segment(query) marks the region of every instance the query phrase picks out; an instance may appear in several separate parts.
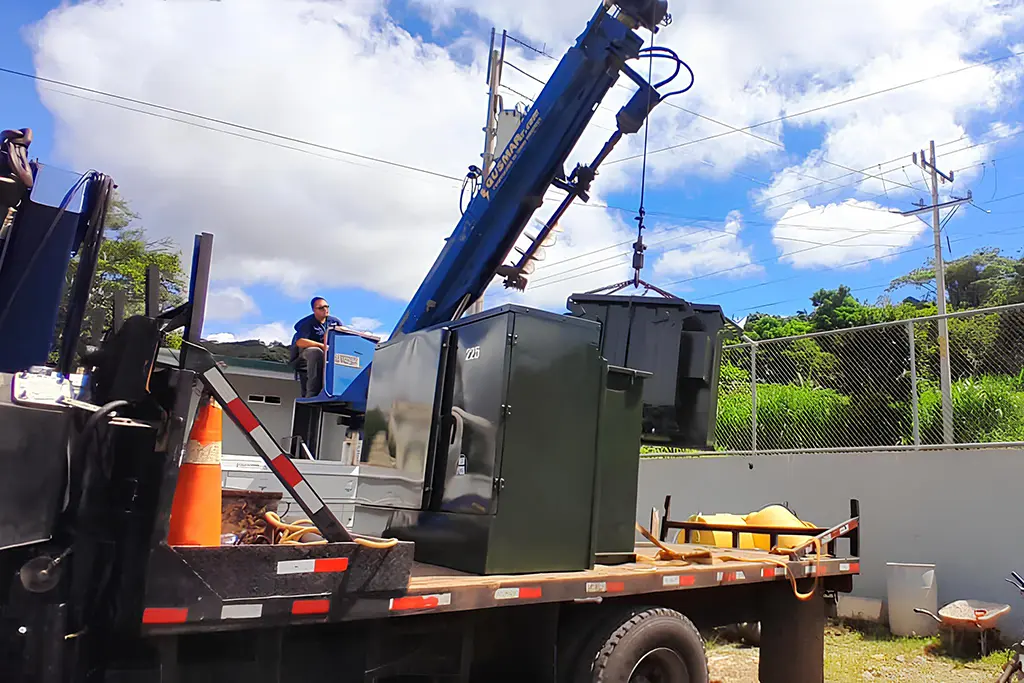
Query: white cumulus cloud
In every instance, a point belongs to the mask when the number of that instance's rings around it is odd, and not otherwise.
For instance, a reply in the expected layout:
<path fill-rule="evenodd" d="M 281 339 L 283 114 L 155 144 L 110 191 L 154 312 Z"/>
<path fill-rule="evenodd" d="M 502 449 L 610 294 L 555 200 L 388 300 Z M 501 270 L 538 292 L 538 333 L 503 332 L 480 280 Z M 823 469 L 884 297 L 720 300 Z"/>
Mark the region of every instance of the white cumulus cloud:
<path fill-rule="evenodd" d="M 53 9 L 31 34 L 36 70 L 41 75 L 170 106 L 460 178 L 469 163 L 478 163 L 482 142 L 479 117 L 486 91 L 481 61 L 461 65 L 444 49 L 416 39 L 393 22 L 380 2 L 335 3 L 312 0 L 259 0 L 167 3 L 155 0 L 100 0 Z M 458 219 L 458 180 L 448 180 L 252 133 L 240 133 L 311 153 L 295 151 L 109 106 L 43 89 L 39 96 L 54 114 L 58 152 L 77 167 L 102 169 L 117 179 L 122 192 L 153 232 L 174 237 L 183 246 L 200 229 L 215 233 L 213 277 L 239 286 L 261 282 L 279 285 L 297 296 L 310 286 L 361 286 L 394 298 L 409 298 Z M 118 130 L 117 145 L 104 144 L 95 130 Z"/>
<path fill-rule="evenodd" d="M 681 227 L 667 230 L 668 237 L 664 239 L 673 245 L 664 251 L 654 264 L 654 271 L 660 279 L 679 278 L 685 281 L 702 276 L 710 277 L 715 276 L 735 278 L 752 276 L 763 272 L 763 268 L 754 262 L 751 246 L 743 241 L 740 234 L 743 229 L 741 213 L 735 211 L 730 213 L 722 227 Z"/>
<path fill-rule="evenodd" d="M 348 326 L 355 330 L 363 332 L 375 332 L 380 331 L 383 326 L 383 322 L 375 318 L 355 316 L 345 321 Z"/>
<path fill-rule="evenodd" d="M 917 218 L 900 216 L 873 202 L 848 200 L 811 209 L 806 202 L 798 202 L 790 207 L 772 229 L 772 238 L 783 261 L 797 268 L 834 267 L 849 265 L 863 265 L 871 260 L 892 256 L 911 245 L 927 230 L 927 226 Z"/>
<path fill-rule="evenodd" d="M 211 290 L 208 295 L 207 301 L 206 316 L 208 320 L 223 321 L 237 321 L 248 316 L 259 314 L 259 309 L 252 297 L 239 287 L 228 287 L 223 289 Z"/>
<path fill-rule="evenodd" d="M 242 329 L 236 332 L 212 333 L 205 338 L 209 341 L 227 343 L 257 340 L 267 344 L 277 342 L 286 345 L 290 343 L 293 332 L 292 327 L 280 322 L 273 322 Z"/>
<path fill-rule="evenodd" d="M 697 73 L 694 89 L 657 107 L 651 118 L 650 147 L 686 146 L 650 155 L 648 169 L 653 186 L 700 188 L 739 175 L 768 185 L 751 207 L 782 223 L 771 234 L 787 260 L 801 266 L 848 263 L 883 249 L 858 236 L 847 247 L 795 254 L 801 239 L 826 242 L 786 227 L 819 219 L 795 215 L 796 208 L 821 209 L 821 224 L 853 231 L 883 227 L 886 214 L 862 219 L 850 199 L 899 207 L 918 197 L 901 169 L 885 174 L 886 184 L 849 171 L 907 155 L 933 139 L 943 144 L 940 158 L 968 183 L 992 147 L 970 147 L 994 130 L 992 121 L 1019 98 L 1020 60 L 1008 60 L 835 107 L 827 105 L 979 62 L 989 53 L 1001 55 L 1024 26 L 1024 4 L 989 0 L 967 0 L 937 8 L 930 0 L 862 0 L 855 7 L 801 0 L 775 3 L 693 0 L 671 6 L 675 23 L 657 36 L 657 44 L 676 49 Z M 161 0 L 94 0 L 53 9 L 28 36 L 39 76 L 71 82 L 461 178 L 468 164 L 480 164 L 488 24 L 508 29 L 559 58 L 582 31 L 598 2 L 553 3 L 548 0 L 415 0 L 411 5 L 440 27 L 469 11 L 482 21 L 447 48 L 413 36 L 395 22 L 384 0 L 223 0 L 219 2 L 165 2 Z M 109 172 L 156 237 L 171 236 L 182 246 L 200 229 L 216 234 L 213 275 L 224 291 L 263 282 L 302 297 L 309 287 L 361 287 L 402 301 L 410 298 L 459 218 L 459 182 L 233 128 L 228 135 L 91 101 L 102 96 L 61 94 L 58 86 L 40 85 L 40 97 L 54 118 L 55 148 L 65 164 Z M 564 220 L 566 231 L 522 295 L 492 285 L 487 298 L 561 308 L 567 295 L 629 277 L 629 245 L 632 215 L 575 206 Z M 687 245 L 647 258 L 678 277 L 699 277 L 718 264 L 749 265 L 733 273 L 754 274 L 749 247 L 737 235 L 697 246 Z M 595 193 L 635 192 L 640 168 L 640 154 L 642 134 L 623 140 L 596 178 Z M 614 111 L 630 96 L 629 88 L 614 88 L 565 166 L 590 160 L 614 127 Z M 556 62 L 510 42 L 507 55 L 518 67 L 545 80 Z M 787 148 L 786 125 L 823 133 L 816 150 Z M 510 68 L 503 75 L 506 85 L 534 97 L 541 85 Z M 898 232 L 871 240 L 904 244 L 912 235 Z M 812 113 L 761 126 L 757 124 L 823 107 Z M 733 132 L 724 124 L 752 128 L 753 135 Z M 116 145 L 96 131 L 118 131 Z M 544 219 L 554 207 L 550 201 L 536 215 Z M 519 98 L 503 90 L 507 107 Z"/>

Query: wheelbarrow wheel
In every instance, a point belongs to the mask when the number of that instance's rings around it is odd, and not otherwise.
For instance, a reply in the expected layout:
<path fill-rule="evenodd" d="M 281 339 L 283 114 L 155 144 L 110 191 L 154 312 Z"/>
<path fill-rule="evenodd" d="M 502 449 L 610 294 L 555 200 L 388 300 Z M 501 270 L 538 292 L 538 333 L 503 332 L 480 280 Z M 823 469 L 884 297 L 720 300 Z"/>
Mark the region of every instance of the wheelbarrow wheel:
<path fill-rule="evenodd" d="M 1020 681 L 1024 680 L 1024 671 L 1020 660 L 1020 656 L 1018 652 L 1014 652 L 1013 656 L 1006 663 L 1003 668 L 997 683 L 1011 683 L 1015 681 Z"/>

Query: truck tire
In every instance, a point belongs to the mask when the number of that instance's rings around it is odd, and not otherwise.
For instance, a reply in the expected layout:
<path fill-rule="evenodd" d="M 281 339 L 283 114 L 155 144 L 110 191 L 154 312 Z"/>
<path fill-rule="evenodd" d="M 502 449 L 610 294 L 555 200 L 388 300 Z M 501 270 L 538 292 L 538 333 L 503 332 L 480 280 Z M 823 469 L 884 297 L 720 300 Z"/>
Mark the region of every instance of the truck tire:
<path fill-rule="evenodd" d="M 703 639 L 692 622 L 680 613 L 670 609 L 658 607 L 637 607 L 601 625 L 580 652 L 574 683 L 708 683 L 709 677 Z"/>

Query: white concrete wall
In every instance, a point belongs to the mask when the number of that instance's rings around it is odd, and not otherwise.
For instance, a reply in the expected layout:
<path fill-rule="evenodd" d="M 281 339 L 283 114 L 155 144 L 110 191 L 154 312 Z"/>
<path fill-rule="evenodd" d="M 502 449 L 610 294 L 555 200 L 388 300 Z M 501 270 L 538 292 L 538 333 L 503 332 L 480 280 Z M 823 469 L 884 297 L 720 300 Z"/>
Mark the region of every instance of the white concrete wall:
<path fill-rule="evenodd" d="M 975 599 L 1010 604 L 1013 609 L 999 625 L 1006 634 L 1019 637 L 1024 631 L 1024 601 L 1004 579 L 1013 569 L 1024 574 L 1024 520 L 1022 500 L 1024 473 L 1024 450 L 996 450 L 701 457 L 641 460 L 637 519 L 646 524 L 653 506 L 661 511 L 666 493 L 672 495 L 672 519 L 683 519 L 694 513 L 746 513 L 773 503 L 786 502 L 801 518 L 821 526 L 830 526 L 848 517 L 850 497 L 861 502 L 861 575 L 855 579 L 855 596 L 886 598 L 886 562 L 935 563 L 940 606 L 956 599 Z M 846 541 L 840 541 L 839 551 L 845 551 Z"/>
<path fill-rule="evenodd" d="M 281 398 L 281 405 L 249 403 L 250 408 L 279 442 L 291 435 L 291 424 L 295 399 L 299 397 L 299 383 L 294 380 L 277 379 L 230 374 L 228 378 L 234 388 L 243 399 L 247 400 L 251 394 L 265 395 L 269 394 Z M 224 419 L 223 452 L 232 455 L 256 455 L 243 434 L 230 420 Z"/>

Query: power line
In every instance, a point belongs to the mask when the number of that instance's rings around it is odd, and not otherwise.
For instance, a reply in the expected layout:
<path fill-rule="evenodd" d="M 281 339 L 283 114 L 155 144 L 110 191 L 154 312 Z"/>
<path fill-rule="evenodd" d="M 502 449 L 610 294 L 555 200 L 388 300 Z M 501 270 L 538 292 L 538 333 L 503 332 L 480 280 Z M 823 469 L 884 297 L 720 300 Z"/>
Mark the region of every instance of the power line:
<path fill-rule="evenodd" d="M 230 131 L 199 123 L 186 121 L 169 116 L 99 99 L 48 88 L 42 88 L 48 91 L 70 97 L 113 107 L 195 127 L 206 130 L 261 143 L 314 156 L 325 159 L 367 168 L 366 165 L 317 153 L 313 151 L 239 133 L 234 131 Z"/>
<path fill-rule="evenodd" d="M 785 222 L 772 222 L 744 220 L 744 225 L 756 225 L 800 228 L 804 231 L 840 231 L 851 232 L 847 226 L 820 226 L 792 223 L 792 219 L 813 213 L 818 213 L 820 209 L 812 208 L 789 217 Z M 539 266 L 537 270 L 549 268 L 628 244 L 632 244 L 632 239 L 621 242 Z M 719 223 L 724 222 L 728 218 L 714 217 L 703 217 L 685 216 L 671 212 L 664 212 L 652 211 L 647 213 L 652 216 L 664 216 L 692 222 L 700 222 Z M 953 154 L 1021 135 L 1023 131 L 991 141 L 975 143 L 948 153 Z M 596 203 L 579 203 L 576 205 L 594 208 L 601 208 L 633 213 L 632 209 L 612 205 Z M 557 284 L 549 279 L 580 270 L 579 267 L 542 277 L 534 288 L 548 284 Z M 632 251 L 624 251 L 612 257 L 606 258 L 586 265 L 592 265 L 630 254 Z M 590 274 L 607 270 L 615 265 L 583 273 L 575 277 L 583 277 Z M 959 138 L 948 141 L 936 147 L 943 147 L 961 141 L 964 135 Z M 778 206 L 785 206 L 808 198 L 821 193 L 815 193 Z M 955 169 L 957 173 L 977 166 L 982 164 L 973 164 Z M 898 161 L 904 157 L 898 157 L 878 165 L 884 165 Z M 1019 156 L 1017 155 L 998 156 L 997 160 L 1002 160 Z M 802 241 L 813 244 L 821 244 L 802 239 L 788 238 L 792 241 Z M 697 229 L 715 232 L 715 228 L 704 226 Z M 861 235 L 875 232 L 874 231 L 852 231 Z M 820 246 L 847 246 L 854 247 L 862 245 L 825 245 Z M 885 172 L 889 173 L 906 167 L 902 166 Z M 733 234 L 723 229 L 717 230 L 722 233 Z M 868 197 L 882 197 L 880 193 Z M 565 281 L 574 278 L 566 278 L 559 281 Z M 848 185 L 858 185 L 860 181 Z M 671 240 L 663 240 L 660 244 Z M 860 208 L 872 208 L 870 207 L 856 207 Z"/>
<path fill-rule="evenodd" d="M 811 275 L 817 275 L 821 272 L 835 270 L 891 258 L 895 256 L 933 248 L 931 244 L 914 247 L 883 255 L 868 258 L 853 262 L 820 269 L 812 273 L 804 273 L 762 282 L 709 295 L 708 299 L 715 299 L 722 296 L 778 283 L 790 281 Z M 1024 229 L 1024 224 L 1008 228 L 965 236 L 950 240 L 951 242 L 958 243 L 981 237 L 1004 233 Z M 800 301 L 804 299 L 793 299 L 766 305 L 777 305 L 783 303 L 791 303 L 795 301 Z M 761 304 L 754 307 L 743 309 L 739 312 L 747 312 L 767 304 Z"/>
<path fill-rule="evenodd" d="M 649 245 L 653 247 L 708 232 L 715 233 L 713 237 L 685 245 L 691 249 L 708 242 L 727 236 L 738 237 L 738 233 L 726 229 L 706 227 L 696 227 L 682 230 L 682 234 L 677 234 Z M 777 238 L 782 241 L 809 244 L 819 247 L 858 248 L 870 247 L 889 248 L 901 246 L 897 244 L 844 244 L 826 243 L 794 237 Z M 605 258 L 545 276 L 533 281 L 537 284 L 595 265 L 632 254 L 630 249 Z M 817 230 L 854 232 L 854 237 L 880 232 L 878 230 L 862 230 L 852 231 L 842 226 L 808 226 L 788 224 L 773 224 L 787 227 L 802 228 L 806 230 Z M 613 245 L 548 264 L 544 267 L 551 267 L 631 243 L 631 239 Z M 756 225 L 774 225 L 770 223 L 758 222 L 751 222 L 745 224 Z M 661 231 L 653 234 L 662 234 L 669 231 Z"/>
<path fill-rule="evenodd" d="M 748 130 L 741 129 L 724 122 L 679 105 L 670 101 L 666 101 L 665 105 L 696 117 L 703 119 L 736 132 L 741 132 L 753 138 L 783 149 L 786 147 L 783 143 L 758 135 Z M 880 177 L 869 173 L 865 170 L 856 170 L 844 165 L 822 158 L 821 163 L 827 164 L 854 174 L 861 174 L 869 178 L 881 179 Z M 542 85 L 546 85 L 545 81 L 514 64 L 506 60 L 503 64 Z M 819 183 L 833 183 L 834 181 L 817 178 L 808 174 L 794 171 L 792 172 L 801 177 L 809 178 Z M 747 180 L 766 186 L 771 186 L 769 182 L 736 173 L 730 172 Z M 897 181 L 890 181 L 908 189 L 916 189 L 909 185 L 905 185 Z M 533 102 L 534 100 L 509 88 L 512 92 Z M 714 168 L 718 168 L 714 164 L 703 159 L 698 160 Z M 600 104 L 599 108 L 615 113 L 611 108 Z M 620 88 L 631 90 L 628 85 L 616 84 Z"/>
<path fill-rule="evenodd" d="M 543 86 L 547 86 L 547 83 L 538 77 L 537 77 L 511 62 L 507 60 L 502 62 L 502 66 L 507 66 L 518 72 L 523 75 L 533 80 Z"/>
<path fill-rule="evenodd" d="M 524 99 L 531 103 L 531 104 L 535 102 L 535 98 L 532 98 L 516 90 L 505 84 L 500 84 L 499 87 L 503 88 Z"/>
<path fill-rule="evenodd" d="M 791 227 L 799 227 L 805 230 L 819 230 L 823 231 L 850 230 L 845 226 L 839 225 L 833 226 L 811 225 L 789 222 L 794 218 L 818 212 L 818 209 L 811 209 L 792 216 L 784 221 L 770 222 L 744 219 L 744 225 L 761 225 Z M 724 222 L 727 218 L 699 216 L 685 216 L 671 212 L 664 212 L 652 211 L 647 214 L 654 216 L 666 216 L 694 222 Z M 590 252 L 547 264 L 541 267 L 548 267 L 580 258 L 626 244 L 630 244 L 632 241 L 619 243 Z M 1024 133 L 1024 131 L 986 142 L 978 142 L 948 153 L 950 155 L 960 153 L 985 144 L 989 144 L 1011 138 Z M 581 204 L 593 208 L 603 208 L 631 212 L 632 209 L 599 204 Z M 976 163 L 954 169 L 957 173 L 981 166 L 984 163 Z M 808 195 L 793 202 L 782 204 L 778 208 L 814 197 L 816 195 Z M 1015 158 L 1022 155 L 1008 155 L 1004 157 L 999 157 L 992 161 L 1002 161 Z M 935 146 L 946 146 L 963 139 L 963 136 Z M 879 166 L 899 161 L 902 157 L 882 163 Z M 889 173 L 905 168 L 905 165 L 885 172 Z M 868 196 L 869 198 L 882 197 L 882 194 Z M 858 181 L 846 186 L 851 186 L 860 182 Z M 699 229 L 714 229 L 709 227 L 703 227 Z M 791 194 L 793 190 L 784 194 Z"/>
<path fill-rule="evenodd" d="M 531 45 L 522 40 L 517 38 L 506 32 L 505 34 L 509 39 L 523 47 L 524 47 L 538 54 L 557 61 L 555 57 L 546 52 Z"/>
<path fill-rule="evenodd" d="M 755 306 L 740 310 L 739 313 L 748 313 L 754 311 L 758 311 L 783 304 L 799 302 L 807 299 L 806 298 L 792 299 L 779 301 L 768 303 L 759 304 Z M 849 292 L 860 292 L 888 287 L 892 283 L 886 282 L 874 285 L 860 287 L 850 288 Z"/>
<path fill-rule="evenodd" d="M 1004 200 L 1021 196 L 1024 196 L 1024 191 L 1015 193 L 1006 195 L 992 199 L 980 204 L 981 206 L 985 206 L 993 203 L 997 203 Z"/>
<path fill-rule="evenodd" d="M 672 102 L 666 102 L 667 106 L 729 129 L 733 132 L 743 133 L 748 136 L 766 143 L 785 149 L 785 144 L 753 133 L 749 128 L 740 128 L 692 110 Z M 856 170 L 841 164 L 822 158 L 821 162 L 849 172 L 853 174 L 859 174 L 872 178 L 880 179 L 879 177 L 867 172 L 867 169 L 861 170 Z M 505 61 L 504 63 L 516 71 L 545 86 L 544 81 L 514 64 Z M 513 41 L 553 60 L 554 57 L 514 38 Z M 812 179 L 820 183 L 831 183 L 831 180 L 823 180 L 810 175 L 793 171 L 796 175 Z M 895 181 L 891 181 L 908 189 L 916 189 L 909 185 L 905 185 Z M 617 87 L 631 90 L 628 85 L 616 84 Z M 686 140 L 682 144 L 687 144 L 700 141 Z M 768 183 L 748 178 L 764 185 L 771 185 Z M 599 108 L 609 109 L 603 105 Z M 619 161 L 624 161 L 628 159 L 620 159 Z M 766 124 L 758 124 L 754 127 Z M 629 159 L 638 158 L 634 156 Z"/>
<path fill-rule="evenodd" d="M 692 277 L 666 283 L 665 287 L 708 278 L 757 265 L 776 262 L 793 255 L 807 252 L 822 248 L 838 246 L 845 242 L 862 237 L 867 234 L 878 233 L 905 226 L 916 224 L 916 220 L 877 229 L 862 231 L 834 241 L 825 243 L 811 243 L 815 246 L 797 250 L 780 256 L 730 267 Z M 610 267 L 605 267 L 570 277 L 565 280 L 574 279 L 606 270 Z M 545 282 L 538 286 L 558 283 L 557 282 Z"/>
<path fill-rule="evenodd" d="M 42 77 L 6 68 L 0 67 L 0 72 L 6 73 L 77 90 L 93 93 L 114 99 L 130 102 L 203 120 L 238 129 L 245 130 L 267 136 L 333 152 L 344 155 L 386 165 L 392 166 L 454 181 L 461 182 L 461 178 L 440 173 L 421 168 L 356 153 L 350 151 L 316 143 L 234 123 L 224 120 L 205 116 L 184 110 L 165 106 L 115 94 Z M 116 107 L 130 111 L 216 132 L 220 132 L 245 139 L 316 156 L 327 159 L 344 162 L 345 160 L 318 154 L 310 151 L 268 140 L 244 135 L 231 131 L 204 125 L 159 114 L 155 112 L 138 109 L 99 99 L 88 98 L 72 93 L 55 90 L 53 91 L 68 96 Z M 591 206 L 595 208 L 607 208 L 632 212 L 632 210 L 608 205 L 582 204 L 584 206 Z M 672 215 L 662 212 L 649 212 L 653 215 Z M 756 182 L 763 182 L 749 177 L 747 179 Z M 977 143 L 974 147 L 987 143 Z M 760 200 L 762 203 L 771 197 Z M 515 93 L 521 96 L 526 97 L 520 93 Z M 793 218 L 810 212 L 791 217 Z M 833 181 L 819 181 L 821 183 Z M 809 230 L 813 226 L 806 226 Z M 859 171 L 851 171 L 856 174 Z M 1015 137 L 1012 135 L 1005 138 Z M 546 266 L 556 265 L 553 263 Z"/>
<path fill-rule="evenodd" d="M 742 133 L 756 139 L 781 148 L 785 150 L 785 144 L 753 133 L 751 131 L 736 127 L 713 118 L 672 103 L 668 103 L 673 107 L 697 117 L 729 129 L 734 132 Z M 849 167 L 832 161 L 822 157 L 820 162 L 856 174 L 860 174 L 870 178 L 880 179 L 879 176 L 874 175 L 863 170 L 856 170 Z M 803 177 L 807 177 L 822 183 L 829 183 L 834 182 L 829 180 L 822 180 L 806 174 L 796 173 Z M 913 187 L 894 181 L 890 181 L 909 189 L 914 189 Z"/>
<path fill-rule="evenodd" d="M 715 276 L 752 265 L 762 265 L 766 263 L 771 263 L 779 261 L 797 254 L 806 253 L 817 249 L 834 246 L 862 236 L 863 235 L 854 235 L 834 241 L 790 252 L 774 258 L 768 259 L 764 259 L 741 266 L 737 266 L 716 271 L 699 276 L 671 282 L 667 286 L 675 285 Z M 917 223 L 917 220 L 890 226 L 883 229 L 868 231 L 875 232 L 889 230 Z"/>
<path fill-rule="evenodd" d="M 89 88 L 0 66 L 0 72 L 114 99 L 189 117 L 208 122 L 295 143 L 360 159 L 462 183 L 462 178 L 359 153 L 277 133 L 183 110 L 96 89 Z M 132 110 L 145 114 L 155 116 L 187 125 L 197 125 L 193 122 L 162 116 L 142 110 Z M 262 141 L 255 138 L 249 138 L 258 141 Z"/>
<path fill-rule="evenodd" d="M 544 81 L 506 59 L 503 64 L 542 85 L 547 85 Z M 769 188 L 772 183 L 732 170 L 727 170 L 726 173 Z M 502 83 L 500 87 L 506 89 L 531 103 L 535 102 L 536 98 L 532 98 Z M 705 159 L 696 159 L 700 163 L 716 170 L 721 170 L 717 165 Z M 597 108 L 613 114 L 617 114 L 616 110 L 601 103 Z M 591 123 L 593 127 L 615 133 L 615 129 Z M 666 105 L 679 109 L 681 109 L 671 101 L 665 101 Z M 620 83 L 615 86 L 632 91 L 629 87 Z"/>
<path fill-rule="evenodd" d="M 726 132 L 700 138 L 676 145 L 669 146 L 647 153 L 652 154 L 668 151 L 733 134 L 737 132 L 742 132 L 818 112 L 834 107 L 859 101 L 875 96 L 892 92 L 905 88 L 968 71 L 977 68 L 1024 55 L 1024 52 L 1015 52 L 1007 55 L 980 62 L 946 72 L 926 77 L 898 85 L 833 102 L 779 117 Z M 605 165 L 620 163 L 639 158 L 639 154 L 607 161 Z"/>
<path fill-rule="evenodd" d="M 758 288 L 773 284 L 790 281 L 811 275 L 817 275 L 822 272 L 835 270 L 892 258 L 896 256 L 931 249 L 933 245 L 929 244 L 901 250 L 838 265 L 818 269 L 813 273 L 803 273 L 767 281 L 763 281 L 749 285 L 709 295 L 706 299 L 713 300 L 718 297 Z M 615 263 L 580 275 L 549 282 L 545 282 L 531 289 L 557 284 L 625 265 L 627 263 Z M 1010 232 L 1015 230 L 1024 229 L 1024 225 L 1009 228 L 966 236 L 950 240 L 957 243 L 980 237 Z M 776 302 L 773 305 L 795 301 L 802 301 L 802 299 Z M 738 268 L 747 268 L 758 263 L 749 263 Z M 702 279 L 703 275 L 693 279 Z M 667 287 L 674 283 L 670 283 L 663 286 Z M 754 308 L 741 310 L 745 312 Z"/>

